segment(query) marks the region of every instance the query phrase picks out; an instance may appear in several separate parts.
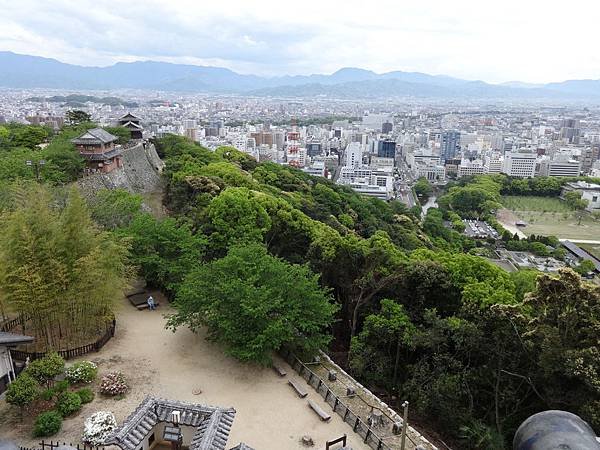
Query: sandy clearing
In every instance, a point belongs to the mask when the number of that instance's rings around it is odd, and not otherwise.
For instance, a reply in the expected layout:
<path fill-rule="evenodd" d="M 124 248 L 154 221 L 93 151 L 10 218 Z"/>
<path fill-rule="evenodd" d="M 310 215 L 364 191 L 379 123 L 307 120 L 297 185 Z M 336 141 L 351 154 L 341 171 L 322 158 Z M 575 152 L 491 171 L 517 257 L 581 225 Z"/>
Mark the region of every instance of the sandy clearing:
<path fill-rule="evenodd" d="M 99 363 L 100 374 L 113 370 L 122 370 L 131 382 L 132 390 L 122 401 L 98 397 L 75 417 L 66 419 L 58 438 L 62 441 L 78 443 L 83 427 L 83 420 L 93 412 L 103 409 L 112 411 L 120 423 L 146 395 L 233 408 L 237 411 L 227 448 L 242 442 L 261 450 L 301 449 L 300 438 L 307 433 L 315 442 L 315 448 L 324 448 L 325 441 L 347 434 L 354 450 L 365 450 L 369 448 L 336 413 L 328 424 L 323 422 L 308 407 L 307 399 L 316 400 L 327 412 L 332 410 L 312 388 L 306 387 L 309 394 L 306 399 L 299 399 L 287 384 L 287 377 L 300 378 L 286 365 L 288 376 L 282 379 L 271 369 L 242 364 L 224 355 L 221 348 L 184 328 L 174 333 L 164 329 L 164 315 L 170 308 L 162 306 L 156 311 L 138 311 L 125 302 L 118 314 L 116 335 L 100 352 L 86 357 Z M 23 439 L 26 427 L 19 427 L 13 414 L 8 411 L 6 404 L 0 402 L 0 436 L 18 438 L 25 445 L 36 444 L 38 439 Z M 199 396 L 192 393 L 197 389 L 203 390 Z"/>

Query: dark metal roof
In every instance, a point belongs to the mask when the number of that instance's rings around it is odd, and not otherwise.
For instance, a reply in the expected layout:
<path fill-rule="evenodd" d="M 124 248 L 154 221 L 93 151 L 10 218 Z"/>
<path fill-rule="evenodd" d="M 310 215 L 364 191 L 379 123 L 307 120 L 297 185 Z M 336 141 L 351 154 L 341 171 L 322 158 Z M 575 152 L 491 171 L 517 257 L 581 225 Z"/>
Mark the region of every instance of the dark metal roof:
<path fill-rule="evenodd" d="M 182 402 L 150 397 L 146 397 L 131 415 L 124 421 L 123 425 L 115 430 L 105 441 L 105 445 L 116 445 L 125 450 L 136 450 L 157 424 L 163 422 L 170 423 L 172 411 L 181 411 L 180 424 L 196 428 L 196 431 L 192 437 L 189 450 L 224 450 L 226 445 L 235 414 L 235 410 Z"/>
<path fill-rule="evenodd" d="M 254 450 L 254 449 L 243 443 L 241 443 L 231 449 L 229 450 Z"/>
<path fill-rule="evenodd" d="M 117 140 L 118 138 L 105 130 L 100 128 L 94 128 L 87 131 L 80 136 L 70 141 L 77 145 L 101 144 L 105 144 L 113 142 Z"/>
<path fill-rule="evenodd" d="M 12 333 L 6 332 L 0 332 L 0 345 L 16 345 L 24 343 L 28 343 L 33 342 L 34 338 L 29 336 Z"/>
<path fill-rule="evenodd" d="M 562 242 L 562 245 L 570 252 L 579 258 L 591 261 L 595 265 L 596 271 L 600 272 L 600 261 L 596 258 L 570 241 L 567 240 Z"/>

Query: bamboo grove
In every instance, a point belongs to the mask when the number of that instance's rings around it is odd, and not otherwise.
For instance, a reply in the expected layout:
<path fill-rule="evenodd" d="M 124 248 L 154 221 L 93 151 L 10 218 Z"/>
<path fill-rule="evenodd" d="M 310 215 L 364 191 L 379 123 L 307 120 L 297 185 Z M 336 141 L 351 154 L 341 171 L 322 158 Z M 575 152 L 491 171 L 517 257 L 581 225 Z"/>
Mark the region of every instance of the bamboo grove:
<path fill-rule="evenodd" d="M 4 210 L 0 218 L 0 300 L 3 310 L 8 310 L 25 318 L 22 331 L 32 333 L 36 338 L 36 350 L 60 349 L 65 343 L 71 346 L 83 343 L 103 330 L 107 322 L 113 319 L 113 302 L 121 297 L 128 273 L 126 262 L 127 246 L 115 240 L 114 236 L 97 228 L 93 222 L 84 200 L 75 188 L 68 190 L 58 188 L 51 190 L 40 185 L 28 185 L 17 188 L 12 207 Z"/>

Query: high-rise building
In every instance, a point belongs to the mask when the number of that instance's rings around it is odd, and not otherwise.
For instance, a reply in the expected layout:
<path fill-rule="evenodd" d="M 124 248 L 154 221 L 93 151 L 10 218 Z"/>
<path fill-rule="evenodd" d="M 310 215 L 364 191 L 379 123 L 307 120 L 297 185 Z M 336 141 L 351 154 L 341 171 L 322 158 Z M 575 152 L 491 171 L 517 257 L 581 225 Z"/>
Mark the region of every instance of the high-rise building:
<path fill-rule="evenodd" d="M 378 141 L 377 152 L 377 156 L 380 157 L 391 158 L 395 158 L 396 150 L 396 142 L 392 140 L 388 140 L 384 140 Z"/>
<path fill-rule="evenodd" d="M 450 160 L 455 158 L 460 139 L 460 131 L 445 131 L 441 133 L 440 146 L 440 160 L 443 162 L 447 160 Z"/>
<path fill-rule="evenodd" d="M 388 121 L 389 122 L 384 122 L 382 125 L 382 133 L 384 134 L 388 134 L 392 132 L 393 130 L 393 125 L 392 123 Z"/>
<path fill-rule="evenodd" d="M 346 147 L 345 154 L 345 166 L 354 168 L 362 165 L 362 161 L 363 151 L 361 144 L 356 142 L 352 142 Z"/>
<path fill-rule="evenodd" d="M 306 144 L 306 148 L 308 156 L 312 157 L 321 155 L 322 153 L 322 144 L 319 142 L 310 142 Z"/>
<path fill-rule="evenodd" d="M 537 155 L 536 153 L 531 152 L 509 151 L 511 152 L 506 152 L 504 162 L 504 173 L 510 176 L 525 178 L 533 178 L 535 174 Z"/>

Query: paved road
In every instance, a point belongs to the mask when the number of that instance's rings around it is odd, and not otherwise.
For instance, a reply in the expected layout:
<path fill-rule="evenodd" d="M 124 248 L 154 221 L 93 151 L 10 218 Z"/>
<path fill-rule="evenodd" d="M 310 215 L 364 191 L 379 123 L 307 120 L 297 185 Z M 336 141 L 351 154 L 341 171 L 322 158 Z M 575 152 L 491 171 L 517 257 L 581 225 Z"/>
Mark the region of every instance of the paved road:
<path fill-rule="evenodd" d="M 428 200 L 426 204 L 423 206 L 422 211 L 422 220 L 426 216 L 428 209 L 433 208 L 437 208 L 438 206 L 437 201 L 436 203 L 437 197 L 432 195 Z"/>
<path fill-rule="evenodd" d="M 559 239 L 560 242 L 569 241 L 575 243 L 587 244 L 600 245 L 600 240 L 590 240 L 572 239 Z"/>

